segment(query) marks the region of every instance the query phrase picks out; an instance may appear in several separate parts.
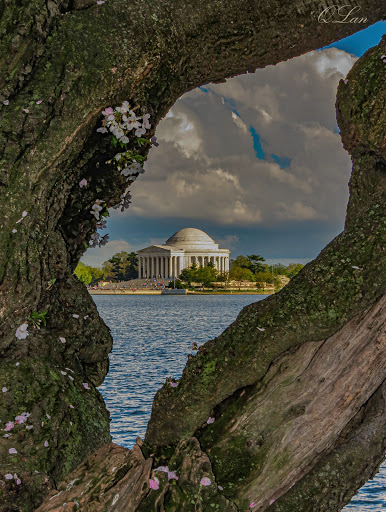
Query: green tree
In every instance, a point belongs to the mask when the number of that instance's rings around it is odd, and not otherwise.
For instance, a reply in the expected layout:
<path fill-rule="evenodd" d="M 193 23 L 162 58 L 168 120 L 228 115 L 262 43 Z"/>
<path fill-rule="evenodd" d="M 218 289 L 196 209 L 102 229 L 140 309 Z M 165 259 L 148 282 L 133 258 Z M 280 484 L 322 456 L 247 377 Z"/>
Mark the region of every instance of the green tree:
<path fill-rule="evenodd" d="M 269 283 L 273 284 L 274 282 L 275 277 L 273 276 L 271 272 L 257 272 L 259 273 L 255 274 L 255 280 L 259 283 Z"/>
<path fill-rule="evenodd" d="M 304 266 L 304 265 L 295 263 L 293 264 L 288 265 L 287 270 L 287 274 L 286 274 L 291 280 Z"/>
<path fill-rule="evenodd" d="M 198 268 L 198 269 L 195 276 L 196 282 L 198 282 L 202 283 L 204 287 L 209 287 L 212 283 L 216 281 L 218 272 L 213 263 L 209 263 L 207 266 Z"/>
<path fill-rule="evenodd" d="M 138 277 L 138 261 L 137 256 L 135 252 L 128 253 L 125 251 L 115 254 L 103 264 L 103 268 L 105 275 L 105 279 L 113 281 L 127 281 Z"/>
<path fill-rule="evenodd" d="M 183 269 L 179 277 L 180 280 L 190 286 L 192 282 L 196 282 L 198 268 L 196 263 L 193 263 L 190 267 Z"/>
<path fill-rule="evenodd" d="M 239 281 L 251 281 L 251 282 L 255 281 L 255 277 L 251 270 L 249 268 L 245 268 L 237 266 L 233 266 L 231 270 L 230 271 L 229 276 L 230 280 Z"/>
<path fill-rule="evenodd" d="M 250 267 L 249 265 L 250 270 L 255 274 L 264 271 L 264 264 L 261 263 L 265 261 L 265 258 L 260 255 L 257 255 L 253 254 L 247 256 L 250 262 Z"/>
<path fill-rule="evenodd" d="M 95 284 L 105 276 L 103 270 L 97 267 L 88 266 L 81 262 L 79 262 L 74 272 L 74 273 L 78 278 L 81 281 L 86 285 Z"/>
<path fill-rule="evenodd" d="M 249 268 L 250 270 L 251 266 L 251 262 L 249 258 L 245 256 L 241 255 L 240 255 L 230 261 L 230 268 L 234 267 Z"/>
<path fill-rule="evenodd" d="M 287 275 L 288 270 L 286 266 L 280 263 L 279 263 L 272 265 L 273 274 L 276 275 Z"/>
<path fill-rule="evenodd" d="M 219 272 L 216 279 L 218 283 L 219 282 L 228 282 L 229 280 L 229 272 Z"/>

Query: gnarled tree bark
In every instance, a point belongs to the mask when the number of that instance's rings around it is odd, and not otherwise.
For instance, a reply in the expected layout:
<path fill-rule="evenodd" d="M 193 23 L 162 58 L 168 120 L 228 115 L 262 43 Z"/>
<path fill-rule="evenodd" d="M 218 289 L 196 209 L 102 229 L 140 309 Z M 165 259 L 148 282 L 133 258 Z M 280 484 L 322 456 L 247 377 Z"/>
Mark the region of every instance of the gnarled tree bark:
<path fill-rule="evenodd" d="M 6 0 L 0 8 L 0 71 L 1 103 L 0 136 L 0 187 L 2 206 L 0 222 L 0 387 L 7 388 L 0 400 L 2 427 L 23 412 L 29 412 L 30 431 L 22 423 L 0 438 L 0 503 L 3 511 L 36 509 L 46 494 L 79 465 L 59 495 L 43 504 L 41 510 L 51 510 L 78 497 L 84 510 L 186 510 L 245 510 L 253 500 L 256 510 L 340 510 L 362 483 L 376 470 L 384 455 L 385 375 L 384 302 L 385 282 L 385 210 L 384 65 L 385 41 L 360 59 L 338 91 L 337 111 L 344 145 L 352 154 L 353 170 L 345 230 L 279 294 L 244 309 L 236 321 L 218 339 L 210 341 L 188 363 L 178 388 L 163 387 L 156 395 L 145 444 L 139 443 L 132 452 L 110 445 L 109 416 L 97 388 L 106 375 L 112 339 L 84 286 L 72 274 L 96 223 L 89 210 L 96 199 L 103 199 L 109 207 L 117 203 L 127 183 L 105 163 L 116 151 L 96 131 L 104 107 L 127 100 L 151 113 L 154 128 L 179 96 L 193 88 L 299 55 L 362 29 L 358 24 L 318 24 L 319 4 L 307 1 L 286 2 L 201 0 L 107 1 L 101 6 L 90 0 Z M 161 478 L 160 492 L 148 492 L 148 479 L 153 465 L 165 462 L 181 476 L 177 483 Z M 47 311 L 47 325 L 18 341 L 14 331 L 35 312 Z M 371 23 L 381 19 L 383 2 L 363 1 L 361 11 Z M 204 488 L 198 483 L 203 476 L 209 476 L 213 485 Z M 82 177 L 90 183 L 87 189 L 78 188 Z M 117 463 L 111 467 L 104 460 L 108 454 Z M 217 418 L 212 425 L 205 424 L 210 414 Z"/>

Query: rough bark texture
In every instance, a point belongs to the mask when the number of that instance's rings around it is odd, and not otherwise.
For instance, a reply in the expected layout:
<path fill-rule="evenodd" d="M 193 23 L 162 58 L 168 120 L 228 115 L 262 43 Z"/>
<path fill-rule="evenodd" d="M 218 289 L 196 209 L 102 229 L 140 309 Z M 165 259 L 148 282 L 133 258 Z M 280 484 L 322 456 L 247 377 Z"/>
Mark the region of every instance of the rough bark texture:
<path fill-rule="evenodd" d="M 352 155 L 353 166 L 346 229 L 280 293 L 243 310 L 236 321 L 218 339 L 210 341 L 188 363 L 178 388 L 163 387 L 156 396 L 145 444 L 131 452 L 109 444 L 109 415 L 95 386 L 104 381 L 112 339 L 87 291 L 72 273 L 96 224 L 89 210 L 96 199 L 104 199 L 109 207 L 116 204 L 127 183 L 105 163 L 115 152 L 107 139 L 96 133 L 102 108 L 127 100 L 151 114 L 154 127 L 181 94 L 195 87 L 287 59 L 327 44 L 363 27 L 357 24 L 318 24 L 317 18 L 322 6 L 308 1 L 287 2 L 202 0 L 186 1 L 110 0 L 99 6 L 88 0 L 6 0 L 0 7 L 0 100 L 10 104 L 0 104 L 0 188 L 2 208 L 0 222 L 0 388 L 7 388 L 0 398 L 1 427 L 24 411 L 32 413 L 28 422 L 34 429 L 17 424 L 8 438 L 0 437 L 0 506 L 3 511 L 35 510 L 45 495 L 89 456 L 87 464 L 75 470 L 80 485 L 90 483 L 81 498 L 74 483 L 66 492 L 42 504 L 42 510 L 51 510 L 71 499 L 83 500 L 84 510 L 244 511 L 253 500 L 257 510 L 340 510 L 362 483 L 376 470 L 385 450 L 385 341 L 383 337 L 385 279 L 385 121 L 384 66 L 385 41 L 361 58 L 350 73 L 348 84 L 339 84 L 337 110 L 344 145 Z M 162 476 L 160 490 L 149 492 L 147 481 L 152 465 L 166 462 L 181 478 L 169 483 Z M 31 331 L 27 340 L 17 340 L 14 331 L 34 313 L 47 310 L 47 326 Z M 371 23 L 381 19 L 383 2 L 361 2 L 361 9 Z M 107 454 L 117 460 L 116 471 L 104 463 Z M 203 488 L 198 482 L 207 475 L 214 485 Z M 77 185 L 83 177 L 91 184 L 85 191 Z M 17 472 L 21 485 L 4 477 Z M 205 423 L 210 414 L 217 418 L 211 426 Z M 17 454 L 8 454 L 9 447 L 17 448 Z M 22 210 L 29 214 L 20 222 Z"/>

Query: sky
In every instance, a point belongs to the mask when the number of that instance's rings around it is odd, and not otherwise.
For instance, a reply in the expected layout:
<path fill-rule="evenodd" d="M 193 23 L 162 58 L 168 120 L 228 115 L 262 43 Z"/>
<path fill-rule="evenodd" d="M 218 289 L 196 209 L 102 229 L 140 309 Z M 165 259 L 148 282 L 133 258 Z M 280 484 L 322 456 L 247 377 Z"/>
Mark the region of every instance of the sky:
<path fill-rule="evenodd" d="M 317 256 L 324 246 L 342 231 L 348 199 L 348 182 L 351 170 L 351 159 L 343 148 L 335 116 L 335 98 L 339 80 L 344 78 L 358 58 L 371 47 L 377 44 L 386 32 L 386 22 L 381 22 L 327 47 L 252 73 L 235 77 L 222 84 L 207 84 L 182 96 L 159 124 L 156 131 L 159 147 L 152 148 L 145 166 L 145 172 L 131 187 L 132 203 L 126 212 L 111 209 L 106 229 L 101 234 L 109 233 L 110 241 L 106 246 L 87 250 L 81 261 L 97 267 L 119 251 L 135 251 L 157 243 L 164 243 L 174 232 L 186 227 L 195 227 L 208 233 L 222 248 L 229 248 L 232 257 L 242 254 L 260 254 L 270 263 L 308 262 Z"/>

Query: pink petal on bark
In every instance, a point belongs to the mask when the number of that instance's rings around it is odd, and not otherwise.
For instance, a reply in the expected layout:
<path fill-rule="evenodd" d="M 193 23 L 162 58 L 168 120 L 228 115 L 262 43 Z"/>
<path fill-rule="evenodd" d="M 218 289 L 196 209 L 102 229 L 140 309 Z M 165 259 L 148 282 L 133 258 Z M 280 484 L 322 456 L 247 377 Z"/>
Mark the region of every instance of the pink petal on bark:
<path fill-rule="evenodd" d="M 17 454 L 17 450 L 14 448 L 10 448 L 8 452 L 10 453 L 8 454 Z"/>
<path fill-rule="evenodd" d="M 204 486 L 210 486 L 211 484 L 211 480 L 207 477 L 203 477 L 200 482 L 201 485 Z"/>
<path fill-rule="evenodd" d="M 154 469 L 154 471 L 159 471 L 167 473 L 169 472 L 169 470 L 168 466 L 159 466 L 159 467 Z"/>
<path fill-rule="evenodd" d="M 158 490 L 159 488 L 159 481 L 156 477 L 155 479 L 149 479 L 149 487 L 154 490 Z"/>

